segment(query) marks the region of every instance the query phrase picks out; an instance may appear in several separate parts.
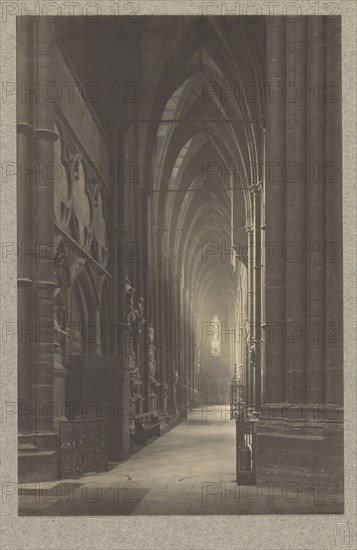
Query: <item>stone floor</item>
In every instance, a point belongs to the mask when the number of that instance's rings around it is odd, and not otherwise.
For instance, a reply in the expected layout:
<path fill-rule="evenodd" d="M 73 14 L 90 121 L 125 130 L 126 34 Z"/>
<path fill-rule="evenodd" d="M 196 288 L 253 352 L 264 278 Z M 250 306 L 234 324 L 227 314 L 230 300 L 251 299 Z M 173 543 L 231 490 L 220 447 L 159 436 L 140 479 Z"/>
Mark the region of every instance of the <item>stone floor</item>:
<path fill-rule="evenodd" d="M 300 493 L 298 486 L 238 486 L 235 482 L 235 423 L 226 416 L 226 411 L 217 409 L 212 415 L 195 409 L 186 420 L 133 455 L 127 460 L 115 465 L 107 472 L 87 475 L 78 480 L 64 480 L 49 483 L 23 484 L 19 492 L 19 515 L 74 516 L 127 515 L 246 514 L 342 513 L 341 497 L 327 499 L 313 491 Z"/>

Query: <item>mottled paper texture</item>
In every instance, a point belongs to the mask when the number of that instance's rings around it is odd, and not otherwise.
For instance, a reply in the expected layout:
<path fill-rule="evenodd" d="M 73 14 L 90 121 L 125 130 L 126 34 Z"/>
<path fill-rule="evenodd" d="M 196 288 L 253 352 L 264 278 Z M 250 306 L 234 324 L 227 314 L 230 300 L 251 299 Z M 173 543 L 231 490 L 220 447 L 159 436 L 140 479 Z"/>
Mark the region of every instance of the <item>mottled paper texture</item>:
<path fill-rule="evenodd" d="M 145 1 L 3 2 L 1 6 L 1 318 L 2 340 L 1 381 L 1 424 L 2 548 L 265 549 L 356 548 L 355 285 L 356 8 L 353 2 L 194 2 Z"/>

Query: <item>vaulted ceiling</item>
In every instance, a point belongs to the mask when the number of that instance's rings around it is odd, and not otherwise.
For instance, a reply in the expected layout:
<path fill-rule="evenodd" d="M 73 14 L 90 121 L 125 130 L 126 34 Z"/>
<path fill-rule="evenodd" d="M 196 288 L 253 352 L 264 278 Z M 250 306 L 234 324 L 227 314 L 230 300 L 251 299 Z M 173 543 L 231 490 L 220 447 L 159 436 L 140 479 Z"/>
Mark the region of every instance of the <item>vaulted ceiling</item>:
<path fill-rule="evenodd" d="M 233 255 L 229 253 L 232 244 L 246 242 L 245 226 L 250 223 L 251 208 L 249 186 L 254 177 L 254 167 L 261 156 L 261 121 L 264 114 L 264 61 L 264 23 L 261 19 L 254 22 L 240 18 L 191 18 L 181 17 L 143 17 L 132 23 L 103 18 L 100 25 L 81 23 L 63 25 L 59 32 L 62 42 L 71 54 L 73 64 L 82 81 L 100 81 L 107 92 L 114 83 L 136 82 L 140 91 L 140 99 L 134 108 L 120 101 L 113 105 L 113 97 L 109 94 L 93 106 L 104 128 L 110 135 L 116 125 L 126 128 L 135 112 L 139 143 L 139 161 L 145 173 L 145 184 L 149 193 L 153 224 L 164 229 L 164 250 L 174 255 L 176 271 L 181 274 L 181 284 L 190 291 L 195 307 L 201 318 L 216 312 L 226 317 L 228 323 L 232 319 L 236 292 Z M 258 84 L 260 92 L 251 98 L 246 92 L 252 83 Z M 96 40 L 91 40 L 91 32 L 96 29 Z M 93 63 L 87 64 L 88 55 L 93 55 Z M 100 42 L 101 52 L 96 51 Z"/>

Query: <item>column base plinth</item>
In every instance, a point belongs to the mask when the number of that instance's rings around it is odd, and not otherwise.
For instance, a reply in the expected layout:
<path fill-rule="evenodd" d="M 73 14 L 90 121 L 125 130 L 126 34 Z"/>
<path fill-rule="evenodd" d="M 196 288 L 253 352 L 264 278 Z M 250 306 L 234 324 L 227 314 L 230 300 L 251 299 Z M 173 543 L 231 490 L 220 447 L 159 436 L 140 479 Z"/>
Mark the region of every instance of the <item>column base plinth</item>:
<path fill-rule="evenodd" d="M 271 482 L 288 483 L 296 483 L 305 488 L 316 488 L 322 484 L 334 493 L 343 494 L 343 483 L 344 479 L 343 468 L 343 409 L 335 405 L 295 404 L 272 403 L 263 405 L 262 415 L 257 424 L 256 480 L 258 484 Z"/>
<path fill-rule="evenodd" d="M 18 479 L 19 483 L 30 482 L 52 481 L 59 479 L 59 459 L 57 450 L 58 440 L 58 435 L 55 433 L 44 433 L 42 434 L 20 434 L 18 437 Z"/>

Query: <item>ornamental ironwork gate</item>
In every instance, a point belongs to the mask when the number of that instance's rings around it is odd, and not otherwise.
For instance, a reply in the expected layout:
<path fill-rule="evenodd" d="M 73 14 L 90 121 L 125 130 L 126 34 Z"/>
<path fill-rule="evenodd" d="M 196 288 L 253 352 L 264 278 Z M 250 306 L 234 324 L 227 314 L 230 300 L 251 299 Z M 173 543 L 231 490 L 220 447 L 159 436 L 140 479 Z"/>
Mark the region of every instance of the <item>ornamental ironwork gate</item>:
<path fill-rule="evenodd" d="M 73 420 L 60 421 L 59 426 L 59 472 L 60 478 L 77 478 L 88 472 L 97 472 L 106 470 L 108 461 L 107 426 L 107 418 L 89 416 L 80 416 Z"/>
<path fill-rule="evenodd" d="M 244 417 L 242 413 L 236 419 L 236 482 L 239 484 L 255 484 L 256 480 L 256 425 L 258 420 L 256 418 Z"/>
<path fill-rule="evenodd" d="M 237 365 L 235 365 L 233 377 L 231 381 L 230 392 L 230 418 L 236 420 L 236 482 L 239 484 L 255 484 L 256 480 L 256 427 L 258 413 L 246 407 L 244 397 L 246 393 L 246 389 L 245 385 L 241 384 L 239 379 Z"/>
<path fill-rule="evenodd" d="M 240 411 L 244 405 L 245 385 L 241 384 L 238 374 L 237 365 L 235 365 L 233 379 L 232 377 L 230 388 L 230 419 L 236 419 Z"/>

